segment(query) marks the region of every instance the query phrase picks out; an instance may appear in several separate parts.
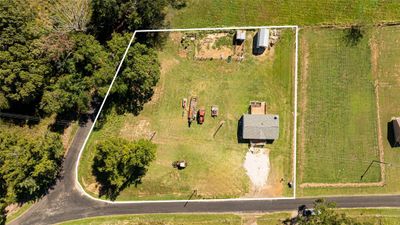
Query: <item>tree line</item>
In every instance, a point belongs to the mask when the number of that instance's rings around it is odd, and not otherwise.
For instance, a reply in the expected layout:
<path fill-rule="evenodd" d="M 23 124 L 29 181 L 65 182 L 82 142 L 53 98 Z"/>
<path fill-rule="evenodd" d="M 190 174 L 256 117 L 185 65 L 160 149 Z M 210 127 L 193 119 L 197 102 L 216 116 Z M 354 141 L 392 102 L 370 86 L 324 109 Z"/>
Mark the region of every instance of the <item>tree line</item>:
<path fill-rule="evenodd" d="M 0 0 L 0 111 L 4 112 L 47 117 L 55 114 L 61 117 L 71 115 L 78 116 L 98 107 L 104 97 L 127 45 L 134 31 L 138 29 L 147 29 L 165 27 L 166 7 L 180 8 L 186 5 L 185 0 L 11 0 Z M 54 182 L 59 172 L 63 156 L 63 151 L 59 135 L 49 131 L 44 137 L 32 139 L 5 130 L 0 132 L 0 212 L 4 212 L 4 207 L 9 204 L 33 199 L 44 193 Z M 159 48 L 163 38 L 157 34 L 148 34 L 137 37 L 129 50 L 112 91 L 105 112 L 113 106 L 120 113 L 129 112 L 138 113 L 153 94 L 153 88 L 159 79 L 160 71 L 159 64 L 155 48 Z M 126 153 L 127 157 L 133 152 L 133 156 L 139 157 L 144 151 L 149 162 L 154 158 L 154 147 L 149 143 L 125 143 L 130 153 Z M 106 180 L 104 182 L 114 190 L 119 190 L 121 183 L 114 183 Z M 145 171 L 146 164 L 138 158 L 134 165 L 138 168 L 142 165 L 140 171 Z M 110 144 L 106 143 L 97 151 L 105 151 Z M 98 173 L 104 176 L 104 172 L 99 169 Z M 101 164 L 99 158 L 96 162 Z M 0 219 L 0 224 L 5 221 Z"/>
<path fill-rule="evenodd" d="M 74 113 L 83 113 L 87 111 L 103 98 L 133 31 L 139 28 L 163 27 L 165 14 L 164 9 L 171 1 L 161 0 L 157 1 L 149 0 L 136 1 L 124 0 L 94 0 L 90 1 L 70 0 L 66 3 L 62 1 L 47 1 L 47 7 L 54 10 L 48 10 L 49 22 L 38 21 L 38 13 L 25 6 L 30 4 L 28 0 L 1 0 L 0 27 L 0 110 L 5 111 L 30 113 L 44 116 L 53 114 Z M 136 111 L 152 94 L 152 88 L 159 79 L 159 65 L 152 41 L 158 37 L 139 37 L 140 41 L 133 44 L 129 51 L 128 56 L 112 94 L 113 99 L 124 99 L 123 106 L 126 110 Z M 42 23 L 50 24 L 45 27 Z M 84 2 L 90 5 L 85 7 Z"/>

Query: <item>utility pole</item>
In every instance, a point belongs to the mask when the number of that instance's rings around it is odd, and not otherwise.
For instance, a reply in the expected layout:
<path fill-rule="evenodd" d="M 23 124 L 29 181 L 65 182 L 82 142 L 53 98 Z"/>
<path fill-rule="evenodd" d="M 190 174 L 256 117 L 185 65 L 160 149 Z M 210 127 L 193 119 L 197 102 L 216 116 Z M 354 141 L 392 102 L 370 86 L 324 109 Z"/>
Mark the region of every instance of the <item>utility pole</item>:
<path fill-rule="evenodd" d="M 383 162 L 376 160 L 372 160 L 371 162 L 365 171 L 361 176 L 360 180 L 362 180 L 365 175 L 373 164 L 374 163 L 389 165 L 389 166 L 392 164 L 384 162 Z"/>

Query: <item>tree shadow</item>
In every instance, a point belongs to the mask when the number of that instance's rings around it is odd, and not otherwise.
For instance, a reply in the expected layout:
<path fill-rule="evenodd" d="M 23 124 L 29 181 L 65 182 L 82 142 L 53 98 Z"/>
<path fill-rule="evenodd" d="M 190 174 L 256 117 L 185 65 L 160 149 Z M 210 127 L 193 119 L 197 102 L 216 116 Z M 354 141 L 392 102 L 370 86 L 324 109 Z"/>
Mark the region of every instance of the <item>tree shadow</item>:
<path fill-rule="evenodd" d="M 250 141 L 243 139 L 243 116 L 238 120 L 237 129 L 237 142 L 240 144 L 249 144 L 249 142 Z"/>
<path fill-rule="evenodd" d="M 358 44 L 362 39 L 364 35 L 364 33 L 361 28 L 361 26 L 355 25 L 349 28 L 345 29 L 345 33 L 344 40 L 346 43 L 346 45 L 351 47 L 354 46 L 358 45 Z"/>
<path fill-rule="evenodd" d="M 92 165 L 92 174 L 96 177 L 96 181 L 100 184 L 99 197 L 105 196 L 107 198 L 113 201 L 117 198 L 121 191 L 122 191 L 126 188 L 132 185 L 135 185 L 135 187 L 142 183 L 141 178 L 146 174 L 147 170 L 146 168 L 136 166 L 130 171 L 129 172 L 130 175 L 126 177 L 126 179 L 124 183 L 119 187 L 116 186 L 111 184 L 110 183 L 107 179 L 108 175 L 105 173 L 98 171 L 97 168 L 104 168 L 104 164 L 103 166 L 101 162 L 94 160 L 94 162 Z"/>
<path fill-rule="evenodd" d="M 266 49 L 263 47 L 257 47 L 258 36 L 257 34 L 259 33 L 256 33 L 253 37 L 252 47 L 252 51 L 253 55 L 257 55 L 255 56 L 263 54 Z"/>

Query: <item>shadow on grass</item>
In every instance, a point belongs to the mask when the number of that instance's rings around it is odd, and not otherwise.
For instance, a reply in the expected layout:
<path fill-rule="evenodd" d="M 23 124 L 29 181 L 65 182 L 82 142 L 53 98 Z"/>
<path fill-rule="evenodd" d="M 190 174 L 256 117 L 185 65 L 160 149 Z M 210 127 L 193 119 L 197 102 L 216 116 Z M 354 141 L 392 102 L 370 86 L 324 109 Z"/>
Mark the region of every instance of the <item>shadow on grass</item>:
<path fill-rule="evenodd" d="M 396 143 L 394 131 L 393 124 L 393 120 L 387 123 L 387 139 L 389 143 L 392 148 L 397 147 L 399 147 L 399 145 L 400 144 Z"/>
<path fill-rule="evenodd" d="M 346 43 L 346 45 L 352 47 L 358 45 L 358 44 L 362 39 L 364 35 L 364 33 L 361 28 L 361 26 L 357 26 L 358 25 L 354 26 L 349 27 L 351 28 L 345 29 L 345 33 L 344 40 Z"/>
<path fill-rule="evenodd" d="M 249 141 L 244 139 L 243 138 L 243 116 L 238 120 L 237 133 L 237 142 L 240 144 L 249 144 Z"/>
<path fill-rule="evenodd" d="M 252 51 L 253 55 L 257 55 L 255 56 L 263 54 L 266 49 L 263 47 L 257 47 L 258 37 L 258 32 L 255 36 L 254 34 L 252 45 Z"/>
<path fill-rule="evenodd" d="M 92 172 L 95 177 L 96 177 L 96 181 L 100 184 L 99 197 L 105 196 L 107 198 L 113 201 L 117 198 L 121 191 L 130 186 L 133 185 L 136 187 L 143 182 L 141 180 L 145 173 L 146 175 L 147 169 L 140 167 L 134 167 L 130 172 L 128 177 L 126 177 L 124 183 L 119 187 L 110 183 L 108 178 L 110 175 L 104 172 L 100 172 L 97 168 L 101 168 L 102 164 L 98 161 L 95 160 L 92 167 Z"/>

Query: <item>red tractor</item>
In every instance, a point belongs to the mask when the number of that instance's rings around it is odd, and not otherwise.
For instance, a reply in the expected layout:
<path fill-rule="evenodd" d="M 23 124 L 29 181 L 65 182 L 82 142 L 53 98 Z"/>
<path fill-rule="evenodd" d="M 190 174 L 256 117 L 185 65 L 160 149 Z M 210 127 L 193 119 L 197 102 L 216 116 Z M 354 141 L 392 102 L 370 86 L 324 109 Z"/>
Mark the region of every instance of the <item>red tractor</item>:
<path fill-rule="evenodd" d="M 202 107 L 198 110 L 198 114 L 197 119 L 198 124 L 203 124 L 205 115 L 205 109 L 206 108 Z"/>

